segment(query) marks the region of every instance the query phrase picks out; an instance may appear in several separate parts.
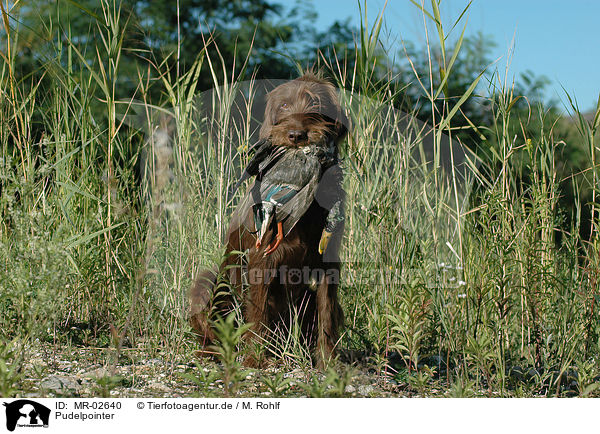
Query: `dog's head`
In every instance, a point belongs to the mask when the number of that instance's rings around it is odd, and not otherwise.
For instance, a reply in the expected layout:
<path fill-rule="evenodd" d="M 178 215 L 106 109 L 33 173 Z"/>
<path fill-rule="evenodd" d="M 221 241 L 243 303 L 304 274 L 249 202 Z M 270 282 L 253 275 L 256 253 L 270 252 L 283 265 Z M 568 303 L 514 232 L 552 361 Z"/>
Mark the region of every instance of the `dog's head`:
<path fill-rule="evenodd" d="M 323 144 L 331 142 L 336 144 L 346 136 L 348 121 L 340 106 L 336 91 L 333 85 L 327 81 L 312 73 L 308 73 L 297 79 L 280 85 L 268 94 L 264 120 L 260 133 L 261 139 L 270 138 L 275 145 L 288 146 L 301 146 L 309 144 Z"/>

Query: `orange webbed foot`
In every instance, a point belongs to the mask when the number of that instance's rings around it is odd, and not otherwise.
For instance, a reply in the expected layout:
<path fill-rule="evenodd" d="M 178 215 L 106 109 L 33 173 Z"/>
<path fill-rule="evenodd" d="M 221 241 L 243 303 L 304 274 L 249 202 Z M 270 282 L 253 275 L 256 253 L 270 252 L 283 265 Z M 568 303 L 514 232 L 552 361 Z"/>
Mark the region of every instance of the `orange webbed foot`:
<path fill-rule="evenodd" d="M 268 249 L 264 252 L 264 256 L 266 256 L 274 252 L 281 243 L 284 237 L 283 231 L 282 222 L 278 222 L 277 227 L 277 233 L 276 238 L 274 243 L 268 247 Z"/>

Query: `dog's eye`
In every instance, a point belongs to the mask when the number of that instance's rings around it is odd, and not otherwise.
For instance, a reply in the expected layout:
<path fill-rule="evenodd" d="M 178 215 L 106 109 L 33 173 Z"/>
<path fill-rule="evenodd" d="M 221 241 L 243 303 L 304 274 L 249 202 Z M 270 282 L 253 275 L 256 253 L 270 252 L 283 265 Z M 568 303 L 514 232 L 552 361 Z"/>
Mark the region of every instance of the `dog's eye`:
<path fill-rule="evenodd" d="M 289 108 L 288 107 L 288 104 L 285 102 L 281 104 L 280 108 L 285 109 Z"/>

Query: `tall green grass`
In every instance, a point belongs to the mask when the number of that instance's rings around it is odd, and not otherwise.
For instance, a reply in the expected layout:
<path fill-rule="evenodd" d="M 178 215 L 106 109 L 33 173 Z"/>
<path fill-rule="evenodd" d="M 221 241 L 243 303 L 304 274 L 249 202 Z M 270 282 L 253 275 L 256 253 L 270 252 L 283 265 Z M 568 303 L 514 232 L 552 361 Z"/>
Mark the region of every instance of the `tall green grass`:
<path fill-rule="evenodd" d="M 460 98 L 445 99 L 465 30 L 451 43 L 435 0 L 428 9 L 421 5 L 427 36 L 430 67 L 426 76 L 416 70 L 412 86 L 419 86 L 434 115 L 426 125 L 393 107 L 400 91 L 381 49 L 382 14 L 370 28 L 364 18 L 356 42 L 353 65 L 323 61 L 321 66 L 338 86 L 353 126 L 343 154 L 348 196 L 341 299 L 347 319 L 340 352 L 358 352 L 383 375 L 422 393 L 440 385 L 451 394 L 595 394 L 599 371 L 598 288 L 599 273 L 597 136 L 600 102 L 591 122 L 572 104 L 582 146 L 589 155 L 588 186 L 574 184 L 573 189 L 592 188 L 592 233 L 581 235 L 577 210 L 561 209 L 559 199 L 566 184 L 556 177 L 561 144 L 542 107 L 530 109 L 539 129 L 532 138 L 513 112 L 518 97 L 509 83 L 491 73 L 488 98 L 495 120 L 481 137 L 491 156 L 485 161 L 459 144 L 453 122 L 464 102 L 482 89 L 484 70 Z M 17 353 L 35 338 L 113 348 L 114 365 L 123 346 L 141 342 L 149 354 L 160 352 L 174 359 L 196 348 L 186 321 L 186 292 L 197 272 L 220 260 L 222 238 L 238 197 L 228 197 L 256 125 L 250 120 L 257 82 L 244 82 L 205 49 L 185 74 L 172 74 L 165 63 L 140 66 L 136 94 L 124 102 L 116 98 L 124 29 L 128 24 L 116 2 L 103 0 L 98 30 L 103 37 L 91 62 L 88 47 L 61 37 L 50 43 L 53 53 L 36 73 L 19 79 L 15 73 L 14 47 L 19 34 L 3 20 L 7 36 L 0 67 L 0 330 L 0 381 L 2 394 L 13 394 L 19 376 L 5 364 L 23 362 Z M 291 365 L 308 362 L 291 333 L 275 351 Z M 199 103 L 197 86 L 199 73 L 208 71 L 216 89 Z M 162 108 L 150 104 L 150 78 L 159 80 L 167 98 Z M 226 371 L 237 379 L 236 351 L 228 341 Z M 567 387 L 572 374 L 577 372 L 577 387 Z M 465 12 L 451 23 L 461 27 Z M 564 225 L 572 212 L 571 228 Z"/>

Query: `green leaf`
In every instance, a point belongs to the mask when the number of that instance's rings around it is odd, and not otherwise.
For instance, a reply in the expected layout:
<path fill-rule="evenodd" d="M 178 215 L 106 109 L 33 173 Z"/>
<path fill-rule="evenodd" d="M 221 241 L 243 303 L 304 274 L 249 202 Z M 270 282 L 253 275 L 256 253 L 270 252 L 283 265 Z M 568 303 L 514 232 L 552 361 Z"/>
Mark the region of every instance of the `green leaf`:
<path fill-rule="evenodd" d="M 86 8 L 78 3 L 72 0 L 66 0 L 66 1 L 74 6 L 84 12 L 88 15 L 99 21 L 100 21 L 100 17 L 90 10 Z"/>
<path fill-rule="evenodd" d="M 445 129 L 446 129 L 450 122 L 453 117 L 459 109 L 464 103 L 471 95 L 485 72 L 488 69 L 486 68 L 479 74 L 459 100 L 454 106 L 448 115 L 444 119 L 439 128 L 438 133 L 439 135 Z"/>
<path fill-rule="evenodd" d="M 423 14 L 424 14 L 429 18 L 434 21 L 435 21 L 435 18 L 426 10 L 424 8 L 421 4 L 414 0 L 410 0 L 413 4 L 419 8 Z"/>
<path fill-rule="evenodd" d="M 447 84 L 448 78 L 456 60 L 461 48 L 466 28 L 466 23 L 456 45 L 452 56 L 445 70 L 445 74 L 439 87 L 435 94 L 434 99 L 437 99 L 440 94 L 443 89 L 447 97 L 448 93 Z"/>
<path fill-rule="evenodd" d="M 120 223 L 116 224 L 79 238 L 74 237 L 67 241 L 65 248 L 72 248 L 82 244 L 84 244 L 97 237 L 105 233 L 123 225 L 125 222 Z"/>

